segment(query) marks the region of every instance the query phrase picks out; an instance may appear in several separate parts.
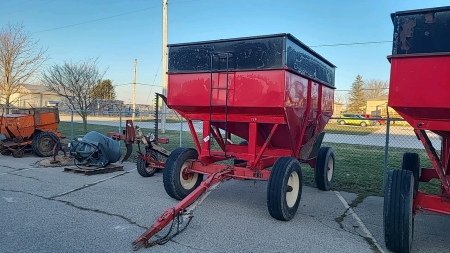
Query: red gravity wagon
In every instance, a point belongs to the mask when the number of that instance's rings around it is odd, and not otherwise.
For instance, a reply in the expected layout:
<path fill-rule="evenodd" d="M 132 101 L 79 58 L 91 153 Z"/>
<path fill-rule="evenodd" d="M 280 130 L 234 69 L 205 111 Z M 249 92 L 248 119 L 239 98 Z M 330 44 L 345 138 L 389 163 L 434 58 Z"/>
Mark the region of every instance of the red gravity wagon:
<path fill-rule="evenodd" d="M 168 208 L 147 231 L 133 243 L 136 249 L 143 245 L 150 246 L 156 244 L 147 240 L 171 222 L 177 221 L 187 208 L 213 185 L 221 181 L 230 179 L 251 180 L 268 180 L 267 195 L 268 211 L 273 218 L 280 220 L 290 220 L 296 214 L 302 194 L 302 175 L 301 164 L 306 163 L 315 169 L 315 179 L 318 189 L 329 190 L 332 185 L 335 160 L 333 150 L 329 147 L 321 147 L 324 134 L 323 130 L 333 113 L 335 74 L 335 66 L 288 33 L 271 35 L 169 45 L 167 106 L 182 115 L 189 125 L 195 148 L 180 147 L 172 151 L 166 162 L 163 172 L 164 187 L 168 195 L 180 201 L 175 207 Z M 232 136 L 243 140 L 236 143 L 231 142 Z"/>
<path fill-rule="evenodd" d="M 423 211 L 429 211 L 444 214 L 450 214 L 450 47 L 450 7 L 433 8 L 398 12 L 390 14 L 394 25 L 393 52 L 388 58 L 391 64 L 389 98 L 388 105 L 398 112 L 414 129 L 417 138 L 421 141 L 434 168 L 421 168 L 418 153 L 404 153 L 401 170 L 392 170 L 388 172 L 385 188 L 384 207 L 383 213 L 385 242 L 388 249 L 395 252 L 410 252 L 412 247 L 414 223 L 414 218 L 417 213 Z M 440 193 L 435 195 L 419 190 L 419 183 L 428 182 L 432 179 L 439 179 L 441 184 Z M 440 153 L 436 150 L 429 138 L 430 133 L 440 136 L 441 140 Z"/>

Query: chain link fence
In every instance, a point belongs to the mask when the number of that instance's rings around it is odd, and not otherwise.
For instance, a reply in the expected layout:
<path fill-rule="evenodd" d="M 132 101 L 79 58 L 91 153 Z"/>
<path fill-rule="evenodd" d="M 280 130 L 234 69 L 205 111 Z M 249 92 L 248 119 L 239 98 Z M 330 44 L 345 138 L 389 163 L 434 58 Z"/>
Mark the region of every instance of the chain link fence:
<path fill-rule="evenodd" d="M 415 134 L 412 127 L 403 119 L 374 118 L 364 119 L 364 125 L 359 121 L 352 121 L 342 118 L 332 118 L 325 128 L 325 135 L 322 146 L 331 146 L 334 150 L 336 163 L 335 184 L 339 189 L 352 191 L 355 186 L 361 187 L 360 191 L 365 191 L 369 194 L 376 195 L 383 195 L 383 187 L 387 171 L 393 169 L 400 169 L 403 153 L 408 152 L 414 152 L 419 154 L 422 167 L 432 166 L 422 144 Z M 169 138 L 169 143 L 164 145 L 166 149 L 172 150 L 180 146 L 194 147 L 193 139 L 190 132 L 189 127 L 185 119 L 172 110 L 167 109 L 165 125 L 161 120 L 163 114 L 159 112 L 158 136 Z M 132 118 L 131 112 L 109 111 L 107 112 L 94 112 L 90 114 L 87 121 L 92 130 L 102 132 L 115 131 L 122 132 L 125 127 L 125 121 Z M 141 111 L 135 115 L 133 123 L 141 128 L 144 134 L 155 133 L 155 111 Z M 80 137 L 80 131 L 74 131 L 81 127 L 81 119 L 75 111 L 60 112 L 60 117 L 63 124 L 69 124 L 64 128 L 69 128 L 70 138 Z M 435 133 L 428 133 L 431 141 L 436 150 L 440 150 L 441 141 Z M 202 139 L 202 121 L 193 122 L 198 137 Z M 313 176 L 308 177 L 308 172 L 305 178 L 313 183 Z M 241 138 L 233 137 L 232 142 L 239 142 Z"/>

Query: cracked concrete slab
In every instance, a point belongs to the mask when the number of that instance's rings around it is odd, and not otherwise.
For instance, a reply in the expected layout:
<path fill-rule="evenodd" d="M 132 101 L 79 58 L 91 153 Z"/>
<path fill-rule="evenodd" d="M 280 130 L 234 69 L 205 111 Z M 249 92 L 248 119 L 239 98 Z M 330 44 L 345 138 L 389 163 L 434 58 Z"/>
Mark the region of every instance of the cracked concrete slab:
<path fill-rule="evenodd" d="M 154 177 L 144 178 L 137 173 L 135 164 L 124 163 L 125 171 L 89 176 L 63 172 L 63 168 L 36 168 L 29 165 L 33 162 L 28 158 L 23 160 L 10 157 L 2 157 L 4 166 L 14 166 L 0 176 L 0 252 L 132 252 L 131 242 L 138 238 L 166 209 L 178 203 L 165 193 L 161 173 L 156 173 Z M 293 220 L 284 222 L 273 219 L 268 213 L 266 203 L 266 192 L 267 182 L 241 181 L 231 180 L 223 183 L 202 202 L 194 212 L 194 217 L 185 231 L 164 245 L 158 245 L 148 249 L 140 249 L 141 252 L 354 252 L 375 252 L 360 225 L 347 211 L 345 207 L 333 191 L 325 192 L 309 187 L 304 187 L 299 210 Z M 382 203 L 378 198 L 368 197 L 354 209 L 380 245 L 384 247 L 384 241 L 382 237 Z M 427 215 L 418 216 L 416 226 L 422 226 L 423 235 L 415 237 L 428 243 L 427 247 L 442 251 L 450 246 L 436 237 L 441 231 L 423 227 L 428 218 L 442 228 L 445 218 Z M 355 194 L 340 193 L 349 204 L 356 198 Z M 168 228 L 157 234 L 163 237 Z M 421 251 L 424 245 L 415 244 Z M 437 240 L 439 246 L 431 247 Z"/>

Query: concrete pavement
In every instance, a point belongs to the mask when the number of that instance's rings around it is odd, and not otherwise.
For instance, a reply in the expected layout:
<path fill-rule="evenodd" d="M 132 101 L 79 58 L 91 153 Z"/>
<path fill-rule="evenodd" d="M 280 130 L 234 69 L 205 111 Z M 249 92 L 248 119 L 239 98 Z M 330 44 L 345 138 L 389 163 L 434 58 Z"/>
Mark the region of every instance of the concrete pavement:
<path fill-rule="evenodd" d="M 154 177 L 144 178 L 139 175 L 133 163 L 124 163 L 124 171 L 88 176 L 64 172 L 62 167 L 45 168 L 32 166 L 40 158 L 26 157 L 19 159 L 8 156 L 1 156 L 0 175 L 0 252 L 132 252 L 131 243 L 149 227 L 162 212 L 178 202 L 166 195 L 162 181 L 162 173 L 157 173 Z M 268 213 L 266 203 L 266 182 L 241 181 L 231 180 L 223 183 L 206 198 L 195 210 L 193 220 L 186 230 L 166 244 L 140 249 L 140 252 L 359 252 L 385 252 L 382 228 L 382 197 L 369 197 L 356 207 L 353 217 L 345 204 L 354 201 L 356 194 L 325 192 L 309 187 L 304 187 L 300 207 L 294 219 L 287 222 L 276 221 Z M 442 252 L 450 247 L 450 243 L 443 236 L 450 224 L 447 216 L 421 214 L 416 218 L 414 252 Z M 376 247 L 375 240 L 380 247 Z"/>

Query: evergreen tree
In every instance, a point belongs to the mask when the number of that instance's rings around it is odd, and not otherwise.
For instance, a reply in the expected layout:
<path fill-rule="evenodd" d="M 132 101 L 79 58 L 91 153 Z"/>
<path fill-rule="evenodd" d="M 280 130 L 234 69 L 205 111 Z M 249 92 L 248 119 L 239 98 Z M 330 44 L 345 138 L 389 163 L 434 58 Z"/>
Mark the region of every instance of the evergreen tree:
<path fill-rule="evenodd" d="M 116 95 L 114 87 L 112 84 L 112 82 L 110 79 L 106 79 L 106 80 L 99 81 L 97 85 L 93 87 L 92 92 L 92 97 L 100 99 L 115 99 L 116 97 Z"/>
<path fill-rule="evenodd" d="M 349 93 L 349 103 L 347 111 L 353 113 L 362 113 L 364 110 L 365 105 L 366 107 L 366 99 L 365 94 L 363 89 L 364 87 L 364 82 L 361 76 L 359 75 L 358 75 L 355 80 L 352 84 L 351 90 Z"/>

